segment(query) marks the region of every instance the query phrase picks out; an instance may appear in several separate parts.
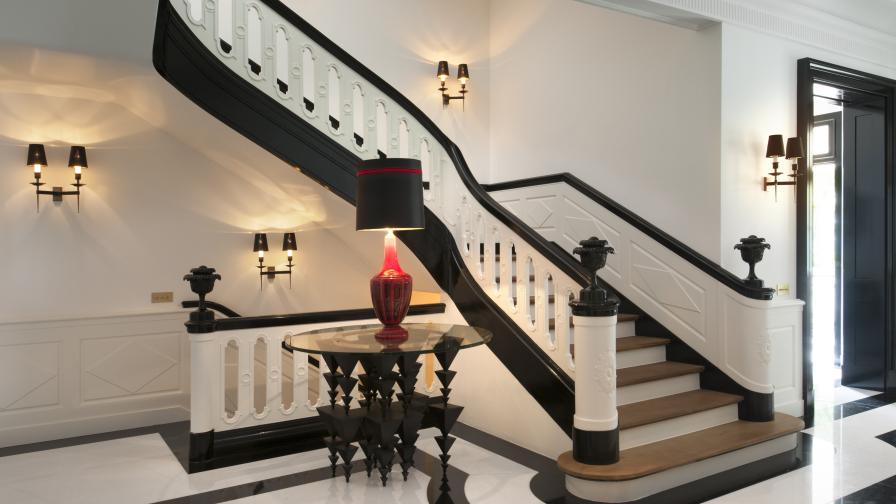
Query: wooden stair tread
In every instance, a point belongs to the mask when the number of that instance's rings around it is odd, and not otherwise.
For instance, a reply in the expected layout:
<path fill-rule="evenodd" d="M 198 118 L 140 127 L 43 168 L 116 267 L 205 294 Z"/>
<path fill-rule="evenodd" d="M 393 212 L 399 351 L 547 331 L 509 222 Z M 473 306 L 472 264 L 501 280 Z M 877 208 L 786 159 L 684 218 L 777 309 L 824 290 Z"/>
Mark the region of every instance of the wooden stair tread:
<path fill-rule="evenodd" d="M 621 352 L 666 345 L 670 343 L 670 339 L 644 336 L 630 336 L 628 337 L 618 338 L 616 341 L 616 351 Z"/>
<path fill-rule="evenodd" d="M 702 372 L 704 368 L 703 366 L 669 361 L 644 365 L 620 369 L 617 372 L 617 387 L 639 384 L 658 380 Z"/>
<path fill-rule="evenodd" d="M 627 429 L 645 425 L 738 403 L 742 400 L 743 396 L 714 391 L 700 389 L 620 406 L 618 407 L 619 423 L 619 429 Z"/>
<path fill-rule="evenodd" d="M 804 428 L 803 421 L 792 416 L 778 413 L 772 422 L 759 422 L 737 421 L 669 439 L 621 451 L 619 463 L 607 465 L 590 465 L 577 462 L 573 459 L 571 451 L 563 453 L 558 460 L 559 469 L 569 475 L 579 478 L 591 480 L 618 481 L 635 479 L 703 460 L 784 436 L 798 432 Z"/>

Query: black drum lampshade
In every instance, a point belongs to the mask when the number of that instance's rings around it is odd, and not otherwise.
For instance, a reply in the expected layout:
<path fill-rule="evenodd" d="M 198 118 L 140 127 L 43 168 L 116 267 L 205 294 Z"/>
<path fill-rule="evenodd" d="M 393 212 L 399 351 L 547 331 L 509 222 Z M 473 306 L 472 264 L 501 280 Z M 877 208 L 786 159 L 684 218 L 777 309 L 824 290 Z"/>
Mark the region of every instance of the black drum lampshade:
<path fill-rule="evenodd" d="M 390 230 L 394 231 L 424 228 L 424 206 L 423 199 L 422 166 L 420 160 L 403 158 L 387 158 L 361 161 L 357 174 L 356 230 Z"/>
<path fill-rule="evenodd" d="M 803 147 L 801 139 L 798 137 L 792 137 L 788 139 L 786 149 L 786 159 L 790 160 L 803 158 L 805 156 Z"/>

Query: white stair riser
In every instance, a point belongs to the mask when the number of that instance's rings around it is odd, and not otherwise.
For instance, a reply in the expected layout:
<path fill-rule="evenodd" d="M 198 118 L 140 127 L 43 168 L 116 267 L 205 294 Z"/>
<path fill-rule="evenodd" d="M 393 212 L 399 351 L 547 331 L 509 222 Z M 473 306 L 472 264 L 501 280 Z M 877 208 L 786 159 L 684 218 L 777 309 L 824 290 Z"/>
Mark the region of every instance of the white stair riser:
<path fill-rule="evenodd" d="M 618 322 L 616 329 L 616 337 L 619 338 L 625 337 L 636 336 L 635 321 L 626 321 L 622 322 Z"/>
<path fill-rule="evenodd" d="M 721 407 L 628 429 L 620 431 L 620 449 L 622 450 L 667 439 L 726 424 L 738 420 L 738 410 L 737 403 Z"/>
<path fill-rule="evenodd" d="M 794 449 L 797 441 L 797 434 L 792 434 L 696 462 L 632 480 L 618 481 L 595 481 L 566 476 L 566 488 L 574 495 L 587 500 L 610 503 L 619 503 L 630 502 L 716 474 Z"/>
<path fill-rule="evenodd" d="M 687 375 L 620 387 L 617 390 L 617 405 L 623 405 L 653 399 L 700 389 L 699 374 L 693 373 Z"/>
<path fill-rule="evenodd" d="M 657 346 L 655 347 L 643 348 L 635 350 L 631 350 L 617 353 L 617 369 L 657 363 L 666 361 L 666 353 L 665 346 Z"/>

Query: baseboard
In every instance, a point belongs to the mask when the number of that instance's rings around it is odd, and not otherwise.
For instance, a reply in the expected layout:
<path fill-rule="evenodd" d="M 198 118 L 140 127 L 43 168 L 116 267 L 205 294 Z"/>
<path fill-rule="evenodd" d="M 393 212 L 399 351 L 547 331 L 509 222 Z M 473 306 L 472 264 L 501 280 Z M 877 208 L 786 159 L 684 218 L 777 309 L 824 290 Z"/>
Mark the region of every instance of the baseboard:
<path fill-rule="evenodd" d="M 13 427 L 0 429 L 0 447 L 14 446 L 80 436 L 96 434 L 189 420 L 190 416 L 189 410 L 179 405 L 161 408 L 82 418 Z M 48 413 L 48 417 L 52 417 L 52 413 Z"/>

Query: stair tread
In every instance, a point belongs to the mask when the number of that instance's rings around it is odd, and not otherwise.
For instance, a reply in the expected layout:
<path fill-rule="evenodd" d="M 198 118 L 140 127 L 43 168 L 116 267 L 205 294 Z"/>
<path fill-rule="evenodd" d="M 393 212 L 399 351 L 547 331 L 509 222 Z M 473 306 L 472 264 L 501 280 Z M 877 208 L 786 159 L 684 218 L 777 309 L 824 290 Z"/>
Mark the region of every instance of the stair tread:
<path fill-rule="evenodd" d="M 619 406 L 618 411 L 620 429 L 627 429 L 645 425 L 738 403 L 743 400 L 743 396 L 714 391 L 701 389 Z"/>
<path fill-rule="evenodd" d="M 670 339 L 644 336 L 630 336 L 616 339 L 616 351 L 621 352 L 666 345 L 670 343 Z"/>
<path fill-rule="evenodd" d="M 558 460 L 559 469 L 569 475 L 579 478 L 591 480 L 618 481 L 635 479 L 703 460 L 798 432 L 805 427 L 801 419 L 778 413 L 772 422 L 752 422 L 740 420 L 673 438 L 631 448 L 620 452 L 620 459 L 616 464 L 602 465 L 590 465 L 577 462 L 573 459 L 571 451 L 563 453 Z"/>
<path fill-rule="evenodd" d="M 620 369 L 617 372 L 617 386 L 619 387 L 637 384 L 701 372 L 705 369 L 703 366 L 670 361 L 644 365 Z"/>

